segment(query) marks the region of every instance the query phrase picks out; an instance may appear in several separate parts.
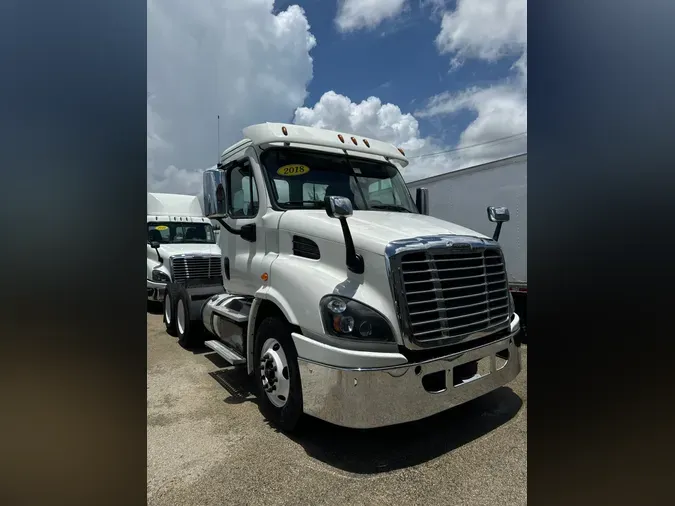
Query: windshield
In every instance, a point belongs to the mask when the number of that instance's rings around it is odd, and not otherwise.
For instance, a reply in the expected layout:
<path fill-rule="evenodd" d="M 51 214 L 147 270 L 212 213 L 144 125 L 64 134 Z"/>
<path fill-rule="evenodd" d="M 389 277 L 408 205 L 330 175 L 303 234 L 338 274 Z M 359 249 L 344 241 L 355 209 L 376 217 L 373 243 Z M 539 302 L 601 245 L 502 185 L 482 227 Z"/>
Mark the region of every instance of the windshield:
<path fill-rule="evenodd" d="M 156 241 L 162 244 L 210 243 L 216 243 L 213 227 L 209 224 L 203 223 L 169 222 L 152 222 L 148 224 L 148 242 Z"/>
<path fill-rule="evenodd" d="M 418 213 L 403 179 L 397 169 L 389 163 L 360 159 L 337 154 L 310 152 L 298 149 L 284 148 L 265 151 L 260 159 L 266 171 L 275 203 L 282 209 L 312 209 L 325 207 L 323 198 L 327 195 L 349 197 L 355 210 L 388 211 Z"/>

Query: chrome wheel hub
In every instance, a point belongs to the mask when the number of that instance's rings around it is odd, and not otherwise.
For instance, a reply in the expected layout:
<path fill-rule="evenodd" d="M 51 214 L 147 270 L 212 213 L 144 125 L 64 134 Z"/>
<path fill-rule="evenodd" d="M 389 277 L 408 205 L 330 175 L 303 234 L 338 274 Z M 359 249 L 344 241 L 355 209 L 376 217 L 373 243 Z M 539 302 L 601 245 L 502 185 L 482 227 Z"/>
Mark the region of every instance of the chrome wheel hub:
<path fill-rule="evenodd" d="M 290 379 L 287 359 L 284 350 L 278 341 L 272 338 L 268 338 L 262 347 L 259 368 L 259 372 L 263 389 L 271 403 L 276 407 L 280 408 L 284 406 L 287 402 L 290 389 Z"/>

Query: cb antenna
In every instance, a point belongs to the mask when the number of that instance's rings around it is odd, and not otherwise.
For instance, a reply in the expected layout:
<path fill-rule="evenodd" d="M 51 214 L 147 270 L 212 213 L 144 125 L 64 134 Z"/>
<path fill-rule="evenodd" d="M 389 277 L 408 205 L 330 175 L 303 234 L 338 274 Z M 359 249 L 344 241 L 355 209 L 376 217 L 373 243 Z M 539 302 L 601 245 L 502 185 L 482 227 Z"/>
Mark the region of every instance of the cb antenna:
<path fill-rule="evenodd" d="M 220 117 L 218 114 L 217 119 L 217 147 L 218 151 L 217 164 L 218 166 L 220 163 L 220 125 L 219 121 Z"/>

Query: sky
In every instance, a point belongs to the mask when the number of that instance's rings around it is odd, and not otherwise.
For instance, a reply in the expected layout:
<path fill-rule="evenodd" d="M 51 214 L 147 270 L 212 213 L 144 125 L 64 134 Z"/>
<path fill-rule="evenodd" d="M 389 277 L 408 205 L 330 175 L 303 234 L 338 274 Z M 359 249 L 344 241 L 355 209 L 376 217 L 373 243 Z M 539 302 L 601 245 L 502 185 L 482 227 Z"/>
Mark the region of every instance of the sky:
<path fill-rule="evenodd" d="M 527 0 L 295 0 L 148 0 L 147 182 L 149 191 L 194 194 L 201 191 L 201 171 L 216 164 L 220 152 L 242 138 L 243 127 L 267 121 L 293 123 L 326 128 L 390 142 L 405 150 L 411 162 L 402 175 L 409 181 L 517 154 L 527 152 Z"/>

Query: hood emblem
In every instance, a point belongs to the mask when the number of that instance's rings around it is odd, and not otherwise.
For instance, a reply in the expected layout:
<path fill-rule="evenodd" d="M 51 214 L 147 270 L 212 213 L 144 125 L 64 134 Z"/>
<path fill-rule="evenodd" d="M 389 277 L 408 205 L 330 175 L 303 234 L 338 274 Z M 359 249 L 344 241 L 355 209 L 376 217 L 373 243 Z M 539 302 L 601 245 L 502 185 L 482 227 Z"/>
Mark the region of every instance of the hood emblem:
<path fill-rule="evenodd" d="M 464 242 L 454 243 L 450 241 L 446 242 L 446 246 L 454 250 L 469 250 L 473 248 L 473 246 L 469 243 Z"/>

